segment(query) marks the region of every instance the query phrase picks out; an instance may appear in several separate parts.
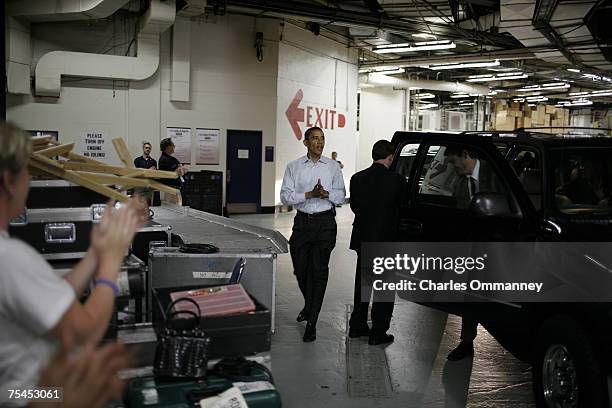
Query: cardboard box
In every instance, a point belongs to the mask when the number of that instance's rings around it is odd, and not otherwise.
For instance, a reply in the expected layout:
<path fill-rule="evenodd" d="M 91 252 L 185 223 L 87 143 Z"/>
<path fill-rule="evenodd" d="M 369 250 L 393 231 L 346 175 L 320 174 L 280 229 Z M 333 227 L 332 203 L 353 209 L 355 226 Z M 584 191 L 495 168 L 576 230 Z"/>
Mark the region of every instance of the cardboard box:
<path fill-rule="evenodd" d="M 548 114 L 554 114 L 555 110 L 555 106 L 553 105 L 545 105 L 545 113 Z"/>

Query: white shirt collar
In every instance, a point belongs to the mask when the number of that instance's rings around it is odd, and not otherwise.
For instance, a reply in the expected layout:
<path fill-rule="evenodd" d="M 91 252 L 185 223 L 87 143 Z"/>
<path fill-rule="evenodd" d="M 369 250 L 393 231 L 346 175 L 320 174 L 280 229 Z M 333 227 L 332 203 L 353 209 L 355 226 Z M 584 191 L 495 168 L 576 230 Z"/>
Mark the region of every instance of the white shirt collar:
<path fill-rule="evenodd" d="M 319 159 L 318 162 L 320 162 L 324 164 L 326 164 L 329 162 L 327 161 L 332 159 L 329 159 L 328 159 L 322 155 Z M 305 155 L 302 158 L 302 162 L 306 163 L 307 162 L 313 162 L 307 157 L 309 156 Z"/>
<path fill-rule="evenodd" d="M 479 181 L 480 163 L 481 162 L 477 159 L 475 166 L 471 174 L 471 178 L 472 178 L 477 181 Z"/>

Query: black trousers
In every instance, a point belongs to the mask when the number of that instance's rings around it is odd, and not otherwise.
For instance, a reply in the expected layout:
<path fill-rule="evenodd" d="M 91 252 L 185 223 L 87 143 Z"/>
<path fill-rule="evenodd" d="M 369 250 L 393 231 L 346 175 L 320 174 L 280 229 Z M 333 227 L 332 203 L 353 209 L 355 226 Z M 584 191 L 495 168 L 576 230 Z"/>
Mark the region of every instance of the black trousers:
<path fill-rule="evenodd" d="M 469 317 L 463 317 L 461 324 L 461 333 L 460 338 L 462 341 L 466 341 L 471 342 L 476 338 L 477 332 L 478 321 L 473 319 Z"/>
<path fill-rule="evenodd" d="M 362 277 L 361 270 L 361 258 L 360 251 L 356 251 L 358 256 L 355 277 L 354 296 L 353 311 L 349 322 L 349 326 L 356 329 L 365 328 L 367 324 L 368 311 L 374 278 L 372 274 Z M 371 314 L 372 322 L 372 329 L 371 334 L 376 335 L 385 334 L 389 328 L 394 306 L 394 302 L 390 301 L 388 292 L 384 296 L 380 296 L 375 290 L 374 295 Z"/>
<path fill-rule="evenodd" d="M 329 274 L 329 259 L 336 242 L 337 227 L 334 214 L 330 212 L 322 215 L 306 216 L 299 213 L 295 218 L 291 237 L 289 241 L 290 245 L 290 252 L 297 281 L 305 303 L 304 308 L 308 323 L 316 324 L 323 302 Z"/>

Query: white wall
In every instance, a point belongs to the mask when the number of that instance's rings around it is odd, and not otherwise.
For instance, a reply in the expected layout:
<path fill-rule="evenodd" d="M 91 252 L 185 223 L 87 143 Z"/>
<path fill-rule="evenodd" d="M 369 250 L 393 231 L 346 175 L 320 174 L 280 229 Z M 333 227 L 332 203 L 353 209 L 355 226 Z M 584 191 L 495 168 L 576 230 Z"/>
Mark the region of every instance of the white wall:
<path fill-rule="evenodd" d="M 374 143 L 381 139 L 391 140 L 395 131 L 404 130 L 403 114 L 402 110 L 404 105 L 403 99 L 405 98 L 403 90 L 394 90 L 390 88 L 362 88 L 360 98 L 360 116 L 359 149 L 356 168 L 356 172 L 368 167 L 372 164 L 371 150 Z"/>
<path fill-rule="evenodd" d="M 329 157 L 332 151 L 338 151 L 338 158 L 344 165 L 343 173 L 348 191 L 348 182 L 355 171 L 356 145 L 357 140 L 356 123 L 357 91 L 357 52 L 322 36 L 315 36 L 310 32 L 286 23 L 279 46 L 277 122 L 276 201 L 280 204 L 280 188 L 287 163 L 305 154 L 307 150 L 303 144 L 303 133 L 309 126 L 318 126 L 323 128 L 326 139 L 324 154 Z M 301 89 L 303 96 L 298 108 L 304 109 L 304 120 L 298 123 L 300 130 L 299 141 L 286 115 L 287 110 L 296 95 Z M 340 114 L 345 116 L 344 127 L 339 127 L 338 119 Z M 316 122 L 317 117 L 315 108 L 321 112 L 321 123 Z M 328 117 L 327 127 L 325 121 L 325 109 Z M 332 125 L 332 110 L 335 118 Z"/>
<path fill-rule="evenodd" d="M 26 129 L 59 131 L 61 142 L 78 142 L 83 131 L 98 130 L 108 133 L 112 137 L 124 137 L 133 156 L 141 154 L 141 141 L 147 140 L 153 143 L 153 157 L 159 157 L 159 141 L 165 136 L 166 126 L 193 127 L 219 128 L 221 132 L 220 141 L 220 163 L 215 166 L 188 166 L 194 170 L 206 169 L 226 171 L 225 142 L 227 129 L 258 130 L 263 132 L 262 146 L 275 145 L 276 133 L 276 95 L 278 60 L 278 21 L 237 16 L 218 17 L 215 23 L 191 22 L 191 102 L 175 103 L 169 101 L 169 82 L 171 63 L 171 29 L 162 36 L 159 71 L 147 80 L 134 82 L 95 80 L 63 80 L 61 97 L 57 99 L 9 95 L 8 100 L 7 118 Z M 115 16 L 116 21 L 88 23 L 80 22 L 33 25 L 33 61 L 46 52 L 60 49 L 87 52 L 99 52 L 116 44 L 123 44 L 110 52 L 123 55 L 133 32 L 133 25 L 125 24 L 125 20 Z M 274 206 L 275 163 L 264 162 L 262 149 L 262 206 Z M 253 45 L 256 31 L 264 31 L 264 62 L 257 62 Z"/>
<path fill-rule="evenodd" d="M 159 141 L 166 136 L 166 127 L 189 127 L 194 135 L 197 127 L 220 129 L 220 160 L 218 165 L 204 166 L 188 165 L 191 170 L 204 169 L 226 171 L 226 135 L 228 129 L 262 131 L 262 207 L 279 204 L 280 186 L 287 162 L 305 154 L 305 147 L 294 135 L 285 112 L 298 90 L 302 90 L 304 97 L 300 105 L 305 111 L 304 121 L 299 124 L 301 133 L 310 125 L 315 125 L 316 114 L 314 109 L 327 110 L 329 122 L 326 129 L 326 156 L 335 150 L 344 165 L 346 182 L 355 171 L 356 136 L 357 52 L 343 44 L 286 23 L 282 26 L 279 20 L 227 15 L 210 20 L 191 21 L 190 86 L 190 102 L 170 102 L 170 87 L 172 34 L 170 29 L 161 36 L 160 66 L 156 74 L 144 81 L 117 81 L 63 78 L 61 98 L 43 98 L 9 95 L 7 117 L 25 129 L 58 131 L 61 143 L 79 142 L 83 132 L 95 130 L 107 133 L 110 138 L 123 137 L 134 157 L 140 154 L 142 140 L 153 143 L 153 157 L 159 157 Z M 34 64 L 47 51 L 64 50 L 125 55 L 133 34 L 134 18 L 126 14 L 116 14 L 111 21 L 34 24 L 32 30 Z M 256 31 L 264 32 L 264 62 L 257 61 L 253 45 Z M 265 146 L 275 146 L 275 162 L 264 162 Z M 339 127 L 338 119 L 341 114 L 345 119 L 344 127 Z M 136 47 L 132 46 L 128 55 L 135 55 Z M 335 115 L 333 130 L 331 123 L 331 110 Z M 109 162 L 118 163 L 117 157 L 111 157 Z"/>

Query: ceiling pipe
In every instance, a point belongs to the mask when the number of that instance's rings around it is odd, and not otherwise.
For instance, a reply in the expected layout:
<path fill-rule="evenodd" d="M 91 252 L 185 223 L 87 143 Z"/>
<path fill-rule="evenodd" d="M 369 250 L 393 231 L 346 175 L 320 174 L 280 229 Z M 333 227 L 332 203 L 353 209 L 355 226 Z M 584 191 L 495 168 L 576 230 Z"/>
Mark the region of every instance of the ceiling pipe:
<path fill-rule="evenodd" d="M 236 13 L 257 14 L 265 13 L 269 16 L 284 18 L 295 18 L 306 19 L 326 25 L 332 21 L 334 25 L 350 27 L 367 27 L 381 29 L 391 33 L 402 34 L 424 32 L 431 33 L 447 39 L 467 39 L 500 47 L 513 48 L 520 45 L 512 36 L 466 29 L 452 25 L 416 20 L 389 18 L 383 15 L 377 15 L 367 12 L 361 12 L 329 7 L 302 0 L 208 0 L 208 5 L 221 7 L 228 12 Z"/>
<path fill-rule="evenodd" d="M 174 24 L 175 16 L 175 1 L 169 0 L 162 2 L 158 0 L 151 0 L 150 6 L 139 22 L 140 30 L 138 34 L 138 57 L 133 57 L 62 51 L 53 51 L 43 55 L 38 62 L 35 71 L 35 94 L 39 96 L 50 96 L 59 97 L 61 90 L 61 76 L 123 80 L 144 80 L 155 74 L 159 65 L 160 34 Z"/>
<path fill-rule="evenodd" d="M 487 86 L 454 82 L 414 79 L 397 78 L 379 73 L 371 73 L 369 74 L 361 74 L 359 77 L 359 88 L 388 87 L 403 89 L 420 89 L 436 91 L 487 95 L 491 89 Z"/>
<path fill-rule="evenodd" d="M 44 22 L 63 21 L 105 18 L 113 14 L 128 2 L 127 0 L 24 0 L 9 0 L 6 4 L 6 12 L 8 16 L 23 18 L 35 22 Z"/>

